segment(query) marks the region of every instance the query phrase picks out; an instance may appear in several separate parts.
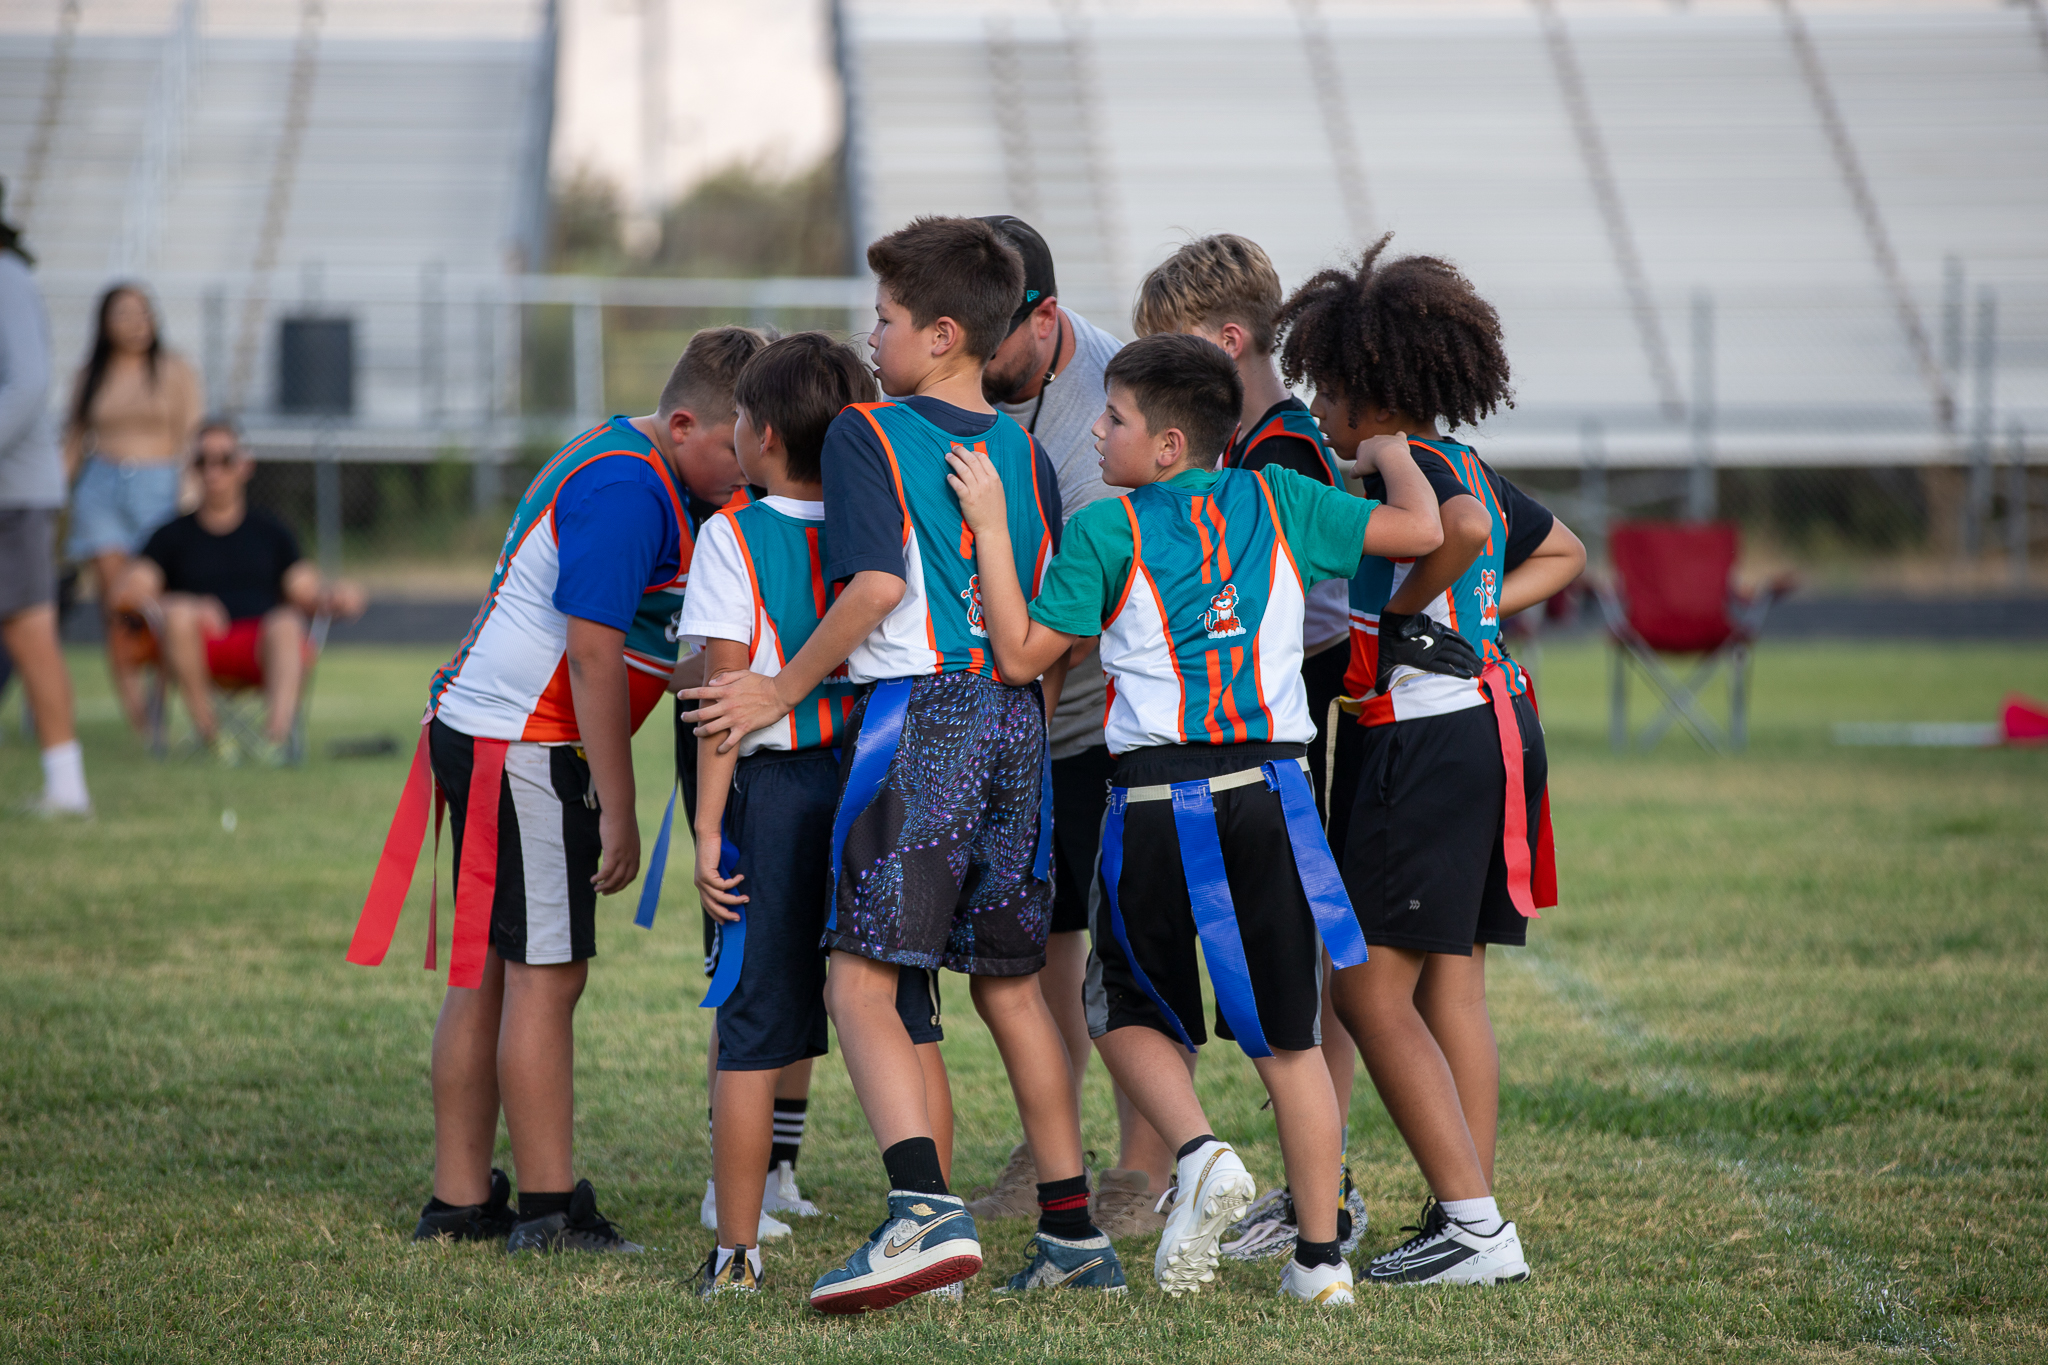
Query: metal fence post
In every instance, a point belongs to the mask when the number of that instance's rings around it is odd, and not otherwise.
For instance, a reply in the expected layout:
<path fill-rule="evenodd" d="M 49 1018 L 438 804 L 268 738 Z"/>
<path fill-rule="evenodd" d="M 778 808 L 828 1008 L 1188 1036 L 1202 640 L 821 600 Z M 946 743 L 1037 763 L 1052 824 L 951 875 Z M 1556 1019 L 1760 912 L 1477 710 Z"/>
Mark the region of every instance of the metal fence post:
<path fill-rule="evenodd" d="M 1590 556 L 1595 564 L 1604 565 L 1606 561 L 1609 512 L 1604 427 L 1597 418 L 1587 417 L 1581 423 L 1581 503 L 1585 510 L 1585 529 Z"/>
<path fill-rule="evenodd" d="M 1714 432 L 1715 408 L 1715 305 L 1712 293 L 1702 289 L 1693 295 L 1691 311 L 1692 385 L 1690 416 L 1692 462 L 1687 489 L 1687 519 L 1702 522 L 1712 519 L 1716 511 Z"/>
<path fill-rule="evenodd" d="M 342 531 L 340 466 L 330 430 L 323 424 L 319 438 L 319 449 L 314 463 L 316 516 L 319 564 L 323 576 L 331 579 L 339 575 L 341 563 L 341 535 Z"/>
<path fill-rule="evenodd" d="M 572 304 L 572 329 L 574 400 L 577 422 L 583 429 L 594 425 L 604 416 L 600 410 L 604 404 L 603 376 L 602 305 L 594 295 Z"/>
<path fill-rule="evenodd" d="M 424 425 L 437 429 L 444 424 L 446 409 L 446 334 L 444 288 L 445 272 L 441 262 L 429 262 L 421 269 L 419 309 L 420 333 L 420 373 Z"/>
<path fill-rule="evenodd" d="M 1992 452 L 1997 333 L 1997 300 L 1995 290 L 1987 284 L 1978 290 L 1973 357 L 1973 414 L 1971 434 L 1969 483 L 1964 508 L 1963 547 L 1966 558 L 1980 554 L 1984 543 L 1984 526 L 1990 510 L 1992 491 Z"/>
<path fill-rule="evenodd" d="M 1960 257 L 1951 254 L 1944 261 L 1942 325 L 1942 363 L 1952 385 L 1958 387 L 1965 358 L 1965 332 L 1967 307 L 1964 266 Z"/>
<path fill-rule="evenodd" d="M 2025 434 L 2023 426 L 2015 420 L 2008 428 L 2009 479 L 2006 524 L 2007 545 L 2012 585 L 2024 588 L 2028 578 L 2030 545 L 2029 496 Z"/>

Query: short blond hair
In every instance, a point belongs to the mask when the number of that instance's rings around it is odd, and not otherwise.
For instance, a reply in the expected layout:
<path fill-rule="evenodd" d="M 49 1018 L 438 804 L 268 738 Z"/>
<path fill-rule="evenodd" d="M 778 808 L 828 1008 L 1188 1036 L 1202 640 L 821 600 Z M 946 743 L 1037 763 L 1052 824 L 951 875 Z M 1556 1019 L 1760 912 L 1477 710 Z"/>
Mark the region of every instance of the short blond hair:
<path fill-rule="evenodd" d="M 1247 330 L 1254 350 L 1263 356 L 1272 353 L 1275 337 L 1275 319 L 1283 299 L 1279 277 L 1266 253 L 1256 243 L 1235 234 L 1214 234 L 1185 244 L 1145 276 L 1131 317 L 1138 336 L 1184 331 L 1194 327 L 1215 329 L 1233 321 Z"/>
<path fill-rule="evenodd" d="M 760 330 L 737 326 L 721 326 L 698 331 L 689 342 L 666 383 L 658 401 L 657 416 L 664 420 L 678 409 L 689 409 L 700 421 L 713 426 L 734 417 L 734 389 L 741 370 L 774 338 Z"/>

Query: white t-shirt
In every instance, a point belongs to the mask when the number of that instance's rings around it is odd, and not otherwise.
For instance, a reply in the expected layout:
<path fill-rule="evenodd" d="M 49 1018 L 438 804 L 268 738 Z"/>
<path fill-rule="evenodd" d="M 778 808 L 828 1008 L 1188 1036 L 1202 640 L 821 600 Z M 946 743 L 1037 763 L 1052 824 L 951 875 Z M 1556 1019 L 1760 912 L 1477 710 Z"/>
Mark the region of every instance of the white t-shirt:
<path fill-rule="evenodd" d="M 750 648 L 750 670 L 771 677 L 781 671 L 776 649 L 755 649 L 756 602 L 750 572 L 731 522 L 721 515 L 709 518 L 698 532 L 689 584 L 678 624 L 678 633 L 700 648 L 708 638 L 738 642 Z M 742 758 L 764 749 L 785 750 L 790 748 L 789 726 L 779 721 L 743 736 L 738 753 Z M 824 504 L 771 495 L 759 500 L 789 517 L 823 523 Z"/>

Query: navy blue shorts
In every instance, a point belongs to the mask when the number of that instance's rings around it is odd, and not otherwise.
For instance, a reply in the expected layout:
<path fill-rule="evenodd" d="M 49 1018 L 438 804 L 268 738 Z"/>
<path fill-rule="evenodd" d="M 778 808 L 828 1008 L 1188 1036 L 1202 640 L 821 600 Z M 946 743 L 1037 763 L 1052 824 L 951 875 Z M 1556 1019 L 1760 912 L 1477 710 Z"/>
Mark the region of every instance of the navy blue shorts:
<path fill-rule="evenodd" d="M 1047 738 L 1042 694 L 1038 686 L 1012 687 L 968 671 L 918 678 L 911 688 L 895 758 L 880 791 L 848 832 L 834 929 L 827 935 L 827 946 L 880 962 L 990 976 L 1026 976 L 1043 968 L 1051 914 L 1052 886 L 1034 875 Z M 869 688 L 856 707 L 848 763 L 875 690 Z"/>
<path fill-rule="evenodd" d="M 736 892 L 748 896 L 744 958 L 735 990 L 717 1010 L 719 1070 L 773 1070 L 828 1051 L 827 1017 L 823 1000 L 827 958 L 820 944 L 829 894 L 831 828 L 838 787 L 838 753 L 833 748 L 793 752 L 761 751 L 737 762 L 725 812 L 725 833 L 739 851 L 737 870 L 744 878 Z M 931 973 L 908 969 L 899 974 L 898 1011 L 915 1044 L 942 1040 L 936 983 Z"/>

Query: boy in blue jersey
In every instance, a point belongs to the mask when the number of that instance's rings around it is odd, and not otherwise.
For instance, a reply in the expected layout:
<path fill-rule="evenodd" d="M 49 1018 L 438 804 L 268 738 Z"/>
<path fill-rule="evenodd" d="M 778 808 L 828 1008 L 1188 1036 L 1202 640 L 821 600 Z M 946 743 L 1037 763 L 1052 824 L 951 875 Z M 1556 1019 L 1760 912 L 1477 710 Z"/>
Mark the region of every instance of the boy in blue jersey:
<path fill-rule="evenodd" d="M 1316 386 L 1315 415 L 1338 446 L 1404 430 L 1441 507 L 1445 543 L 1428 556 L 1368 558 L 1351 584 L 1353 646 L 1347 687 L 1359 722 L 1340 743 L 1330 829 L 1342 841 L 1344 878 L 1372 959 L 1336 975 L 1331 995 L 1432 1193 L 1413 1238 L 1372 1260 L 1366 1278 L 1386 1284 L 1491 1283 L 1528 1277 L 1518 1232 L 1492 1197 L 1499 1058 L 1485 998 L 1486 947 L 1524 943 L 1527 919 L 1556 900 L 1549 846 L 1543 740 L 1525 672 L 1502 650 L 1499 621 L 1562 590 L 1583 567 L 1584 551 L 1568 528 L 1438 428 L 1472 425 L 1511 397 L 1497 314 L 1451 264 L 1422 256 L 1383 262 L 1384 237 L 1350 271 L 1328 270 L 1307 281 L 1282 309 L 1285 374 Z"/>
<path fill-rule="evenodd" d="M 846 585 L 814 633 L 773 679 L 751 674 L 681 694 L 708 702 L 695 713 L 702 735 L 723 734 L 720 749 L 782 717 L 841 664 L 862 690 L 832 838 L 835 886 L 824 939 L 831 952 L 827 992 L 849 1072 L 881 1149 L 890 1184 L 888 1215 L 863 1246 L 813 1287 L 812 1306 L 833 1313 L 865 1311 L 968 1279 L 983 1265 L 976 1223 L 948 1187 L 926 1075 L 897 1008 L 901 974 L 944 966 L 972 977 L 971 996 L 1003 1055 L 1040 1178 L 1040 1228 L 1012 1291 L 1054 1286 L 1121 1291 L 1124 1278 L 1114 1250 L 1089 1221 L 1078 1113 L 1059 1032 L 1034 978 L 1044 963 L 1050 906 L 1046 709 L 1040 675 L 1057 691 L 1057 668 L 998 671 L 982 617 L 974 540 L 947 485 L 946 452 L 957 442 L 985 452 L 1012 495 L 1005 542 L 1017 547 L 1011 574 L 1036 582 L 1053 553 L 1061 521 L 1056 476 L 1038 443 L 983 399 L 982 372 L 1024 290 L 1020 257 L 986 221 L 927 217 L 870 245 L 867 261 L 879 280 L 872 345 L 880 386 L 897 401 L 852 406 L 831 424 L 822 458 L 829 581 Z"/>
<path fill-rule="evenodd" d="M 1106 367 L 1107 407 L 1095 429 L 1105 482 L 1134 492 L 1081 510 L 1067 526 L 1065 545 L 1028 610 L 1005 535 L 1004 488 L 980 454 L 960 450 L 953 458 L 955 488 L 976 537 L 991 645 L 1005 673 L 1041 667 L 1093 632 L 1114 691 L 1106 731 L 1117 760 L 1101 853 L 1102 892 L 1089 971 L 1090 1030 L 1113 1076 L 1178 1158 L 1154 1274 L 1167 1294 L 1188 1293 L 1213 1278 L 1220 1234 L 1248 1205 L 1256 1189 L 1237 1154 L 1211 1132 L 1185 1063 L 1205 1036 L 1196 941 L 1207 958 L 1222 1017 L 1271 1094 L 1287 1172 L 1298 1197 L 1301 1233 L 1280 1284 L 1283 1294 L 1324 1305 L 1351 1303 L 1351 1275 L 1338 1246 L 1339 1135 L 1335 1099 L 1318 1045 L 1320 936 L 1340 965 L 1362 961 L 1365 950 L 1317 820 L 1302 749 L 1313 732 L 1300 679 L 1304 601 L 1315 581 L 1352 575 L 1364 553 L 1425 554 L 1442 538 L 1434 503 L 1402 442 L 1367 443 L 1357 459 L 1385 471 L 1386 502 L 1366 501 L 1284 470 L 1217 470 L 1244 395 L 1231 357 L 1203 339 L 1170 333 L 1132 342 Z"/>
<path fill-rule="evenodd" d="M 704 1003 L 717 1007 L 716 1079 L 712 1102 L 719 1239 L 699 1274 L 703 1297 L 760 1288 L 758 1218 L 773 1152 L 775 1093 L 784 1068 L 826 1053 L 825 958 L 819 947 L 830 886 L 830 831 L 838 789 L 839 739 L 848 727 L 855 698 L 853 685 L 837 675 L 817 685 L 780 723 L 745 736 L 736 749 L 699 747 L 695 881 L 708 914 L 722 924 L 718 974 Z M 829 607 L 820 458 L 827 428 L 845 406 L 875 398 L 874 378 L 852 351 L 813 331 L 774 341 L 748 364 L 735 387 L 735 450 L 747 479 L 763 496 L 727 507 L 701 527 L 679 633 L 702 644 L 707 676 L 748 670 L 771 677 L 804 645 Z M 899 999 L 904 1024 L 927 1067 L 928 1089 L 945 1090 L 935 1003 L 924 973 L 905 972 Z"/>

